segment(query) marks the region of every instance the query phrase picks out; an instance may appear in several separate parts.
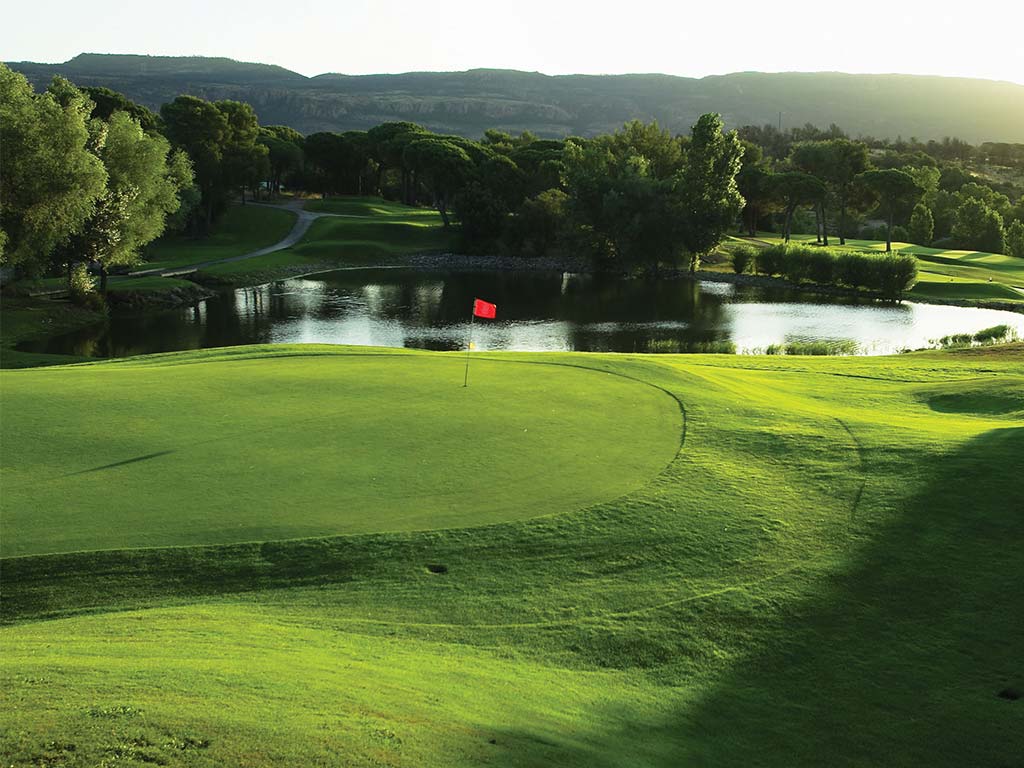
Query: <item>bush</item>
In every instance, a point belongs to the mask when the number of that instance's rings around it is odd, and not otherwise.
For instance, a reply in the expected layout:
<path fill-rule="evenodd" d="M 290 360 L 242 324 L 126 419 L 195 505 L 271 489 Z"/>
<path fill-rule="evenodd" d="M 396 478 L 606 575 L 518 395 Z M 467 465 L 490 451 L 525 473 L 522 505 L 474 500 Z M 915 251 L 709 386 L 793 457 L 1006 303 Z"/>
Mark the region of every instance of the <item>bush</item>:
<path fill-rule="evenodd" d="M 973 334 L 966 333 L 949 335 L 930 342 L 944 348 L 968 347 L 976 345 L 988 345 L 1016 341 L 1017 337 L 1016 330 L 1007 324 L 1002 324 L 983 329 Z"/>
<path fill-rule="evenodd" d="M 912 254 L 894 253 L 861 252 L 826 248 L 810 245 L 791 244 L 770 246 L 756 253 L 757 272 L 761 274 L 780 275 L 796 283 L 806 280 L 820 284 L 837 285 L 878 291 L 890 298 L 897 298 L 914 283 L 917 273 L 917 260 Z"/>
<path fill-rule="evenodd" d="M 69 295 L 72 302 L 81 306 L 96 310 L 104 309 L 105 303 L 103 297 L 97 292 L 94 278 L 89 274 L 87 265 L 82 262 L 72 267 L 69 279 Z"/>
<path fill-rule="evenodd" d="M 830 249 L 816 248 L 807 253 L 805 258 L 806 263 L 804 272 L 807 278 L 813 282 L 823 284 L 833 284 L 837 254 Z"/>
<path fill-rule="evenodd" d="M 783 245 L 773 245 L 756 252 L 755 261 L 756 273 L 771 276 L 783 274 L 783 264 L 785 255 L 787 248 Z"/>
<path fill-rule="evenodd" d="M 917 277 L 917 260 L 912 254 L 890 253 L 875 257 L 875 272 L 877 283 L 874 287 L 890 298 L 898 298 L 913 285 Z"/>
<path fill-rule="evenodd" d="M 729 255 L 729 260 L 732 268 L 735 274 L 742 274 L 749 271 L 753 264 L 756 258 L 755 249 L 745 246 L 734 249 Z"/>
<path fill-rule="evenodd" d="M 810 342 L 796 341 L 769 345 L 765 350 L 765 354 L 771 355 L 837 356 L 842 355 L 856 355 L 859 349 L 858 344 L 852 340 L 831 340 Z"/>

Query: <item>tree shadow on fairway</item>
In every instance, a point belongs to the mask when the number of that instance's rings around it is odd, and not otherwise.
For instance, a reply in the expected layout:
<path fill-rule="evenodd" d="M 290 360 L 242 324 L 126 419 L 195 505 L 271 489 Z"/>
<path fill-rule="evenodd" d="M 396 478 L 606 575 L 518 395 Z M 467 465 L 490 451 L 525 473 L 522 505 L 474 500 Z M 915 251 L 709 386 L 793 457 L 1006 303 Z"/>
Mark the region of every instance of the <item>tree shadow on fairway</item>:
<path fill-rule="evenodd" d="M 872 534 L 862 549 L 850 552 L 850 566 L 829 578 L 827 590 L 807 601 L 782 608 L 784 627 L 752 627 L 761 637 L 759 650 L 736 662 L 703 698 L 688 705 L 679 689 L 664 688 L 676 715 L 642 723 L 625 712 L 590 713 L 589 723 L 606 723 L 607 730 L 564 734 L 555 739 L 537 729 L 513 728 L 497 736 L 498 744 L 516 745 L 494 758 L 499 765 L 676 766 L 982 766 L 1001 768 L 1020 766 L 1024 748 L 1024 698 L 1014 700 L 1011 694 L 1024 691 L 1024 483 L 1020 482 L 1020 461 L 1024 456 L 1024 427 L 990 430 L 941 457 L 919 476 L 927 479 L 908 499 L 889 499 L 900 517 Z"/>
<path fill-rule="evenodd" d="M 688 730 L 687 765 L 838 765 L 1019 766 L 1024 750 L 1024 703 L 998 696 L 1001 691 L 1024 688 L 1024 484 L 1020 480 L 1020 461 L 1024 454 L 1024 427 L 988 431 L 935 462 L 924 490 L 900 503 L 901 517 L 876 535 L 848 571 L 835 575 L 830 591 L 795 610 L 788 640 L 742 662 L 679 725 Z"/>

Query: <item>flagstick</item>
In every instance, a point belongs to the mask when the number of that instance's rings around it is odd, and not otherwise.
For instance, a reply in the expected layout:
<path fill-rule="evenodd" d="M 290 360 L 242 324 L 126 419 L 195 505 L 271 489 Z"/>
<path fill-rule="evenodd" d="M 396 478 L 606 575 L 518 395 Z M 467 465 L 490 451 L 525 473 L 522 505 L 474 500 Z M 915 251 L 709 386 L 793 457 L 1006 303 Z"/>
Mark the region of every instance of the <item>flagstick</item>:
<path fill-rule="evenodd" d="M 471 310 L 471 320 L 469 332 L 469 339 L 467 345 L 465 369 L 464 382 L 464 388 L 468 387 L 468 374 L 470 355 L 473 342 L 473 333 L 475 312 L 474 314 Z"/>

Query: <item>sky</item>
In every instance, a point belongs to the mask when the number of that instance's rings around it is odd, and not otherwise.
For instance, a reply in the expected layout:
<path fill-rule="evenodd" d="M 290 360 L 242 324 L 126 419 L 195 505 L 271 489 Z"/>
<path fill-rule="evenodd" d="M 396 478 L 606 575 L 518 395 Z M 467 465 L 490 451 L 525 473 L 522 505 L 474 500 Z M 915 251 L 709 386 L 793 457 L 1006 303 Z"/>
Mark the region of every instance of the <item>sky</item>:
<path fill-rule="evenodd" d="M 177 0 L 173 2 L 45 1 L 8 3 L 0 13 L 0 61 L 62 62 L 82 52 L 220 56 L 279 65 L 306 75 L 336 72 L 351 74 L 503 68 L 558 74 L 661 73 L 694 77 L 741 71 L 837 71 L 857 73 L 903 73 L 987 78 L 1024 84 L 1024 2 L 1012 0 L 975 0 L 969 3 L 928 0 L 787 1 L 693 0 L 613 2 L 562 0 L 514 0 L 508 3 L 463 0 L 374 2 L 370 0 Z"/>

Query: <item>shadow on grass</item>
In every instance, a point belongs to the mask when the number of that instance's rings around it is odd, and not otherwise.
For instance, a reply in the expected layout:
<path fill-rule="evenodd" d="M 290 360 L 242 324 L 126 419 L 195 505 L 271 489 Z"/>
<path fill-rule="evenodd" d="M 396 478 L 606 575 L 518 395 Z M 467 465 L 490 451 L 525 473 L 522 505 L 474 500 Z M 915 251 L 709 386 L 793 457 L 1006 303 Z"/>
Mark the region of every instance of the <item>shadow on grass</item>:
<path fill-rule="evenodd" d="M 552 746 L 538 748 L 534 763 L 518 754 L 499 764 L 739 766 L 1020 766 L 1024 749 L 1024 700 L 1008 695 L 1024 690 L 1024 484 L 1020 480 L 1020 461 L 1024 456 L 1024 427 L 990 430 L 946 455 L 931 468 L 930 480 L 921 491 L 898 504 L 902 517 L 877 533 L 863 551 L 851 554 L 851 568 L 832 577 L 830 588 L 815 599 L 788 609 L 790 632 L 735 665 L 700 702 L 679 705 L 673 721 L 616 727 L 624 717 L 608 717 L 613 732 L 578 736 L 558 759 Z M 498 739 L 528 745 L 530 734 L 510 731 Z"/>
<path fill-rule="evenodd" d="M 1024 427 L 990 430 L 956 449 L 935 463 L 928 486 L 902 503 L 902 517 L 877 535 L 848 571 L 836 576 L 831 591 L 799 609 L 788 646 L 769 649 L 739 665 L 694 712 L 690 760 L 711 765 L 983 765 L 993 767 L 1017 765 L 1024 750 L 1024 704 L 998 697 L 999 691 L 1024 684 L 1024 484 L 1020 480 L 1020 461 L 1024 456 Z"/>

